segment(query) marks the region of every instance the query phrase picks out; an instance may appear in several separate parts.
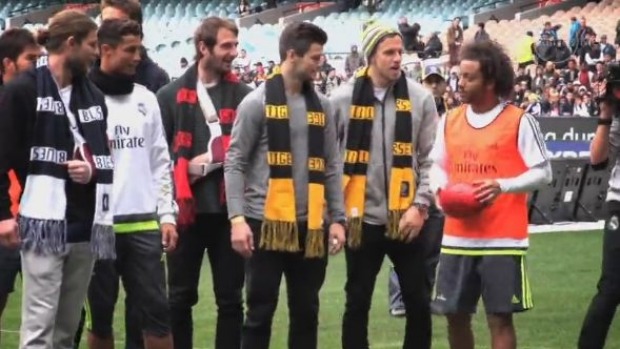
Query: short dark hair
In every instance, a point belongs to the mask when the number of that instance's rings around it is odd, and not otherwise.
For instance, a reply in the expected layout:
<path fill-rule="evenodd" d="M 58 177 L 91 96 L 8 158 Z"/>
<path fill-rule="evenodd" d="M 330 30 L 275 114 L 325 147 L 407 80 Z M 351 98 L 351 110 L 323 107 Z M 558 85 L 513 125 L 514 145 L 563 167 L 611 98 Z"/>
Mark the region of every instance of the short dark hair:
<path fill-rule="evenodd" d="M 326 45 L 325 44 L 328 38 L 326 32 L 316 25 L 308 22 L 294 22 L 285 27 L 281 34 L 279 42 L 279 52 L 281 61 L 286 60 L 287 51 L 293 49 L 296 55 L 301 56 L 305 55 L 309 50 L 312 44 Z"/>
<path fill-rule="evenodd" d="M 217 43 L 217 36 L 220 29 L 225 29 L 229 30 L 238 36 L 239 30 L 236 24 L 229 20 L 213 16 L 204 19 L 196 30 L 194 36 L 194 41 L 196 52 L 195 60 L 197 61 L 202 58 L 199 48 L 199 43 L 201 42 L 211 51 Z"/>
<path fill-rule="evenodd" d="M 471 42 L 463 46 L 460 52 L 460 60 L 466 60 L 475 61 L 479 63 L 482 75 L 485 82 L 490 82 L 494 83 L 494 91 L 497 96 L 501 98 L 506 98 L 510 96 L 513 90 L 515 83 L 515 74 L 510 57 L 505 52 L 502 46 L 492 41 L 487 40 L 480 42 Z"/>
<path fill-rule="evenodd" d="M 88 35 L 97 30 L 97 24 L 86 14 L 77 10 L 64 10 L 59 12 L 50 18 L 48 28 L 39 30 L 37 34 L 37 40 L 40 45 L 44 46 L 49 53 L 56 53 L 61 50 L 66 40 L 73 36 L 77 42 L 81 44 Z"/>
<path fill-rule="evenodd" d="M 141 25 L 143 24 L 143 14 L 140 2 L 136 0 L 101 0 L 100 9 L 102 10 L 107 7 L 112 7 L 117 9 L 127 14 L 130 19 L 136 22 Z"/>
<path fill-rule="evenodd" d="M 116 48 L 122 41 L 125 36 L 131 35 L 141 37 L 141 27 L 136 21 L 124 19 L 111 19 L 102 21 L 97 34 L 99 47 L 105 44 Z"/>
<path fill-rule="evenodd" d="M 36 40 L 33 34 L 29 30 L 21 28 L 12 28 L 3 32 L 0 36 L 0 73 L 4 74 L 4 66 L 3 62 L 6 57 L 12 61 L 16 61 L 28 46 L 37 46 Z"/>

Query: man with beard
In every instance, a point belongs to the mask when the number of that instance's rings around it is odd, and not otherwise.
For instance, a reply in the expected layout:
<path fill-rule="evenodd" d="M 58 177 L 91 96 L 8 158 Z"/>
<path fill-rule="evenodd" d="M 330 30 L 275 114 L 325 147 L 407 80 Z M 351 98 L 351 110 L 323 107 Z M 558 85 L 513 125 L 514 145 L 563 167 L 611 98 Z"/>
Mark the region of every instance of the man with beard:
<path fill-rule="evenodd" d="M 230 140 L 230 134 L 238 105 L 251 89 L 238 81 L 231 71 L 233 61 L 237 55 L 238 29 L 233 22 L 216 17 L 209 17 L 202 21 L 195 33 L 196 61 L 181 77 L 159 91 L 158 97 L 165 130 L 174 163 L 174 176 L 176 199 L 179 206 L 178 224 L 180 231 L 177 251 L 168 255 L 168 280 L 172 329 L 175 349 L 193 349 L 193 331 L 192 308 L 198 301 L 198 290 L 201 267 L 206 248 L 211 267 L 215 298 L 218 309 L 215 349 L 239 348 L 243 317 L 242 300 L 242 290 L 244 279 L 244 263 L 242 258 L 232 250 L 230 238 L 230 224 L 227 215 L 222 165 Z"/>
<path fill-rule="evenodd" d="M 6 204 L 8 197 L 6 190 L 0 191 L 0 243 L 11 246 L 21 245 L 23 293 L 20 348 L 71 348 L 80 318 L 80 309 L 86 295 L 95 258 L 107 259 L 115 256 L 111 206 L 113 166 L 107 142 L 106 129 L 107 110 L 104 96 L 86 77 L 86 72 L 96 59 L 97 51 L 96 23 L 80 11 L 62 11 L 50 18 L 48 29 L 39 32 L 37 39 L 50 55 L 39 59 L 36 68 L 17 77 L 7 84 L 0 105 L 3 114 L 0 120 L 0 186 L 5 188 L 8 169 L 14 169 L 21 184 L 25 184 L 19 211 L 19 229 Z"/>
<path fill-rule="evenodd" d="M 346 254 L 347 267 L 346 302 L 342 328 L 342 345 L 344 349 L 369 348 L 368 331 L 369 312 L 377 275 L 386 254 L 393 263 L 399 280 L 406 311 L 406 326 L 403 348 L 431 348 L 430 288 L 422 242 L 418 237 L 433 199 L 429 186 L 430 153 L 437 123 L 437 113 L 432 96 L 418 83 L 408 79 L 401 70 L 403 43 L 400 33 L 396 29 L 373 23 L 362 32 L 363 52 L 370 66 L 358 72 L 354 79 L 334 92 L 331 98 L 339 125 L 344 163 L 344 191 L 348 230 Z"/>
<path fill-rule="evenodd" d="M 25 29 L 13 28 L 4 32 L 0 37 L 0 71 L 2 79 L 2 84 L 7 84 L 20 73 L 32 68 L 41 53 L 41 50 L 32 33 Z M 0 245 L 0 321 L 8 299 L 9 294 L 13 292 L 16 277 L 20 270 L 19 248 L 9 249 Z M 9 172 L 10 186 L 9 190 L 11 202 L 11 212 L 13 216 L 17 216 L 19 199 L 21 192 L 21 188 L 14 171 Z M 0 97 L 4 86 L 0 84 Z M 6 190 L 3 186 L 0 191 L 4 192 Z"/>
<path fill-rule="evenodd" d="M 337 253 L 343 246 L 345 238 L 341 167 L 335 123 L 329 109 L 328 101 L 317 94 L 312 85 L 313 78 L 319 70 L 323 47 L 327 41 L 327 34 L 318 26 L 305 22 L 289 24 L 282 32 L 279 43 L 280 64 L 267 81 L 249 95 L 239 107 L 239 117 L 235 122 L 225 170 L 229 215 L 232 225 L 231 237 L 234 249 L 247 259 L 247 316 L 243 328 L 242 349 L 268 349 L 270 345 L 272 322 L 277 305 L 282 275 L 286 278 L 290 321 L 288 345 L 289 349 L 317 349 L 319 294 L 326 274 L 328 242 L 330 253 Z M 324 233 L 323 216 L 325 206 L 328 210 L 328 234 Z"/>
<path fill-rule="evenodd" d="M 165 275 L 162 252 L 172 252 L 176 244 L 175 210 L 176 206 L 173 199 L 169 152 L 164 134 L 158 103 L 155 95 L 144 86 L 134 83 L 134 77 L 140 60 L 141 34 L 140 25 L 132 20 L 115 19 L 103 21 L 98 33 L 100 60 L 90 71 L 89 77 L 105 95 L 109 114 L 107 122 L 109 138 L 115 163 L 113 194 L 114 200 L 113 207 L 117 257 L 116 261 L 99 261 L 89 287 L 88 301 L 90 314 L 89 345 L 91 349 L 114 349 L 113 322 L 114 309 L 118 296 L 120 278 L 133 307 L 140 316 L 136 325 L 142 330 L 146 349 L 172 349 L 172 338 L 169 326 L 169 312 L 165 284 Z"/>
<path fill-rule="evenodd" d="M 525 256 L 528 245 L 528 216 L 527 193 L 547 184 L 552 180 L 551 166 L 541 131 L 535 118 L 512 104 L 504 102 L 512 92 L 515 78 L 511 60 L 499 45 L 490 41 L 465 45 L 461 51 L 460 74 L 460 91 L 463 104 L 441 120 L 431 156 L 434 162 L 431 174 L 433 191 L 438 194 L 449 184 L 468 183 L 475 187 L 476 200 L 485 205 L 484 209 L 465 217 L 455 217 L 446 212 L 444 234 L 432 304 L 434 312 L 448 317 L 448 340 L 452 349 L 474 349 L 474 342 L 471 319 L 482 296 L 493 348 L 516 349 L 517 343 L 512 314 L 532 309 L 533 304 L 525 266 Z"/>

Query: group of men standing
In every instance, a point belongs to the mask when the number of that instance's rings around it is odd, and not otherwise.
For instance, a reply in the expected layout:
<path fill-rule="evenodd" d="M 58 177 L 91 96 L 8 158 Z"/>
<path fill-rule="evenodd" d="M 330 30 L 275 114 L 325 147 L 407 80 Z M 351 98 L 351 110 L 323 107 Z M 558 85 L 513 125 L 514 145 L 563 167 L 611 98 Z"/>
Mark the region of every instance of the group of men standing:
<path fill-rule="evenodd" d="M 494 42 L 474 43 L 462 48 L 460 89 L 465 105 L 439 119 L 437 99 L 421 85 L 405 77 L 401 70 L 403 39 L 397 30 L 374 22 L 362 30 L 362 50 L 368 64 L 326 99 L 311 87 L 328 37 L 322 29 L 308 22 L 288 24 L 279 38 L 280 63 L 262 86 L 252 91 L 230 74 L 238 45 L 238 28 L 231 22 L 214 16 L 203 20 L 195 33 L 196 61 L 182 77 L 158 89 L 139 82 L 140 70 L 148 60 L 142 49 L 141 14 L 138 2 L 104 0 L 101 26 L 80 12 L 64 11 L 55 15 L 37 39 L 47 53 L 34 63 L 36 43 L 28 38 L 16 53 L 1 60 L 5 79 L 21 69 L 22 74 L 5 83 L 0 110 L 0 241 L 5 249 L 21 247 L 21 271 L 24 279 L 20 349 L 71 349 L 79 336 L 82 300 L 87 299 L 86 324 L 90 349 L 114 348 L 112 321 L 120 277 L 126 290 L 127 348 L 190 349 L 194 347 L 192 309 L 198 301 L 199 278 L 205 249 L 211 266 L 217 315 L 215 349 L 268 349 L 282 276 L 286 278 L 289 313 L 289 349 L 317 348 L 319 293 L 325 279 L 328 255 L 344 250 L 347 265 L 342 340 L 343 349 L 368 349 L 369 312 L 376 278 L 386 254 L 391 259 L 400 284 L 406 316 L 405 348 L 430 348 L 432 340 L 431 310 L 447 316 L 451 348 L 474 348 L 470 319 L 481 296 L 484 301 L 494 348 L 517 348 L 512 314 L 533 307 L 523 257 L 528 246 L 526 193 L 551 180 L 549 159 L 536 120 L 505 101 L 515 83 L 510 58 Z M 438 248 L 441 232 L 427 228 L 429 214 L 441 223 L 435 196 L 450 182 L 474 183 L 478 199 L 488 206 L 476 216 L 465 218 L 446 217 L 441 253 Z M 17 214 L 10 211 L 9 172 L 13 171 L 23 190 Z M 242 290 L 245 284 L 247 312 L 244 319 Z"/>

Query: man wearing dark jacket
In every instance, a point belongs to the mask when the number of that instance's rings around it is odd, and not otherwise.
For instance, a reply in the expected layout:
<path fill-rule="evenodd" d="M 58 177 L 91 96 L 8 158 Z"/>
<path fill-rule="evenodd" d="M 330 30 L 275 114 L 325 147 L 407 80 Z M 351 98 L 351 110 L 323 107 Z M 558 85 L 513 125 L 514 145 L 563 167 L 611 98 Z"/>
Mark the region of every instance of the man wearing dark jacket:
<path fill-rule="evenodd" d="M 240 347 L 241 328 L 243 319 L 242 292 L 244 277 L 244 260 L 232 250 L 230 233 L 231 225 L 228 219 L 224 188 L 223 161 L 229 145 L 232 126 L 235 119 L 237 106 L 250 90 L 248 86 L 239 82 L 231 71 L 233 61 L 237 55 L 238 29 L 234 23 L 217 17 L 209 17 L 204 20 L 195 32 L 196 62 L 178 79 L 161 89 L 157 94 L 167 139 L 170 147 L 174 164 L 174 178 L 179 214 L 178 220 L 179 236 L 177 251 L 168 255 L 168 280 L 171 323 L 175 349 L 193 349 L 193 331 L 192 308 L 198 301 L 198 288 L 201 267 L 206 248 L 211 267 L 216 304 L 218 308 L 215 344 L 214 349 L 232 349 Z"/>
<path fill-rule="evenodd" d="M 0 244 L 16 247 L 21 244 L 23 291 L 20 338 L 21 348 L 71 348 L 80 318 L 80 305 L 85 298 L 95 258 L 114 259 L 114 240 L 110 203 L 113 166 L 106 135 L 107 110 L 103 94 L 86 78 L 86 72 L 96 59 L 96 23 L 83 13 L 69 10 L 57 13 L 50 20 L 48 29 L 40 31 L 37 39 L 46 49 L 49 55 L 38 60 L 36 68 L 18 76 L 6 85 L 0 104 L 3 112 L 0 119 Z M 24 189 L 19 208 L 19 226 L 9 210 L 7 190 L 9 168 L 13 169 Z"/>
<path fill-rule="evenodd" d="M 401 34 L 403 38 L 404 46 L 405 51 L 416 51 L 418 44 L 418 37 L 420 26 L 417 22 L 412 25 L 409 24 L 407 18 L 403 17 L 399 20 L 398 29 Z"/>
<path fill-rule="evenodd" d="M 4 32 L 0 37 L 0 72 L 2 75 L 2 83 L 0 86 L 0 97 L 5 84 L 8 83 L 21 72 L 32 68 L 34 63 L 41 53 L 41 50 L 32 34 L 28 30 L 19 28 L 13 28 Z M 1 321 L 3 311 L 7 302 L 9 294 L 13 292 L 16 277 L 21 268 L 19 249 L 10 249 L 0 245 L 0 319 Z M 11 186 L 18 186 L 17 194 L 19 192 L 19 183 L 16 181 L 11 181 Z M 12 197 L 13 201 L 12 204 L 16 206 L 18 197 Z M 16 209 L 12 207 L 12 214 L 16 214 Z"/>
<path fill-rule="evenodd" d="M 169 83 L 170 79 L 168 74 L 151 59 L 149 58 L 145 48 L 142 47 L 141 61 L 136 70 L 136 83 L 143 85 L 151 91 L 155 93 L 162 87 Z M 138 0 L 101 0 L 101 20 L 112 19 L 130 19 L 135 21 L 142 25 L 143 21 L 143 16 L 140 4 Z"/>
<path fill-rule="evenodd" d="M 418 54 L 421 59 L 438 58 L 442 53 L 443 49 L 443 45 L 439 37 L 439 32 L 433 32 L 430 36 L 426 45 L 424 48 L 424 51 Z"/>
<path fill-rule="evenodd" d="M 357 45 L 353 45 L 350 52 L 347 56 L 345 63 L 345 72 L 348 78 L 350 78 L 358 68 L 365 66 L 365 61 L 362 55 L 358 51 Z"/>

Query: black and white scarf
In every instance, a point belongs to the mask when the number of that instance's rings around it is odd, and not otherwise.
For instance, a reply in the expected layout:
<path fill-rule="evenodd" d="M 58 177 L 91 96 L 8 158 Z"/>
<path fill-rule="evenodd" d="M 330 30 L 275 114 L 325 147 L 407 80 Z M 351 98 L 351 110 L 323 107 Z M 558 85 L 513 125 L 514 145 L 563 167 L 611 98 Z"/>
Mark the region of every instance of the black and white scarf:
<path fill-rule="evenodd" d="M 115 259 L 115 250 L 111 202 L 113 175 L 113 164 L 108 145 L 106 133 L 106 115 L 105 96 L 85 77 L 75 78 L 72 84 L 72 91 L 69 109 L 74 115 L 75 122 L 70 123 L 56 83 L 47 65 L 47 56 L 39 59 L 35 72 L 37 89 L 35 134 L 30 150 L 30 158 L 24 191 L 20 205 L 19 224 L 23 250 L 32 251 L 38 254 L 58 254 L 66 251 L 67 237 L 65 182 L 69 179 L 65 162 L 72 159 L 88 161 L 91 165 L 92 177 L 96 182 L 96 199 L 91 238 L 92 251 L 97 259 Z M 65 135 L 71 130 L 74 143 Z"/>

